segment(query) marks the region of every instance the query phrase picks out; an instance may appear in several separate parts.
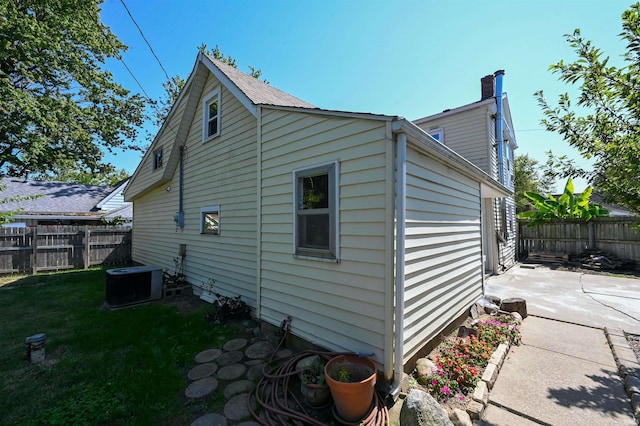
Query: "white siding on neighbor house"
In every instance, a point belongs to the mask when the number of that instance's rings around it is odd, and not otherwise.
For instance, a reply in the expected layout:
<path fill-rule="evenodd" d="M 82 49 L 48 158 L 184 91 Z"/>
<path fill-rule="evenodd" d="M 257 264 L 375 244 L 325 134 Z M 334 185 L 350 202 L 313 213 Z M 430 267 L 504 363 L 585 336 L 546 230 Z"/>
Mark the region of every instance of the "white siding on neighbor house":
<path fill-rule="evenodd" d="M 390 283 L 392 271 L 385 271 L 386 256 L 392 256 L 392 236 L 384 229 L 390 229 L 392 212 L 385 199 L 387 168 L 393 161 L 386 152 L 391 142 L 385 138 L 385 122 L 268 109 L 263 108 L 262 124 L 261 291 L 261 319 L 277 325 L 287 316 L 292 315 L 292 331 L 304 339 L 332 350 L 374 352 L 376 361 L 383 361 L 385 346 L 385 308 L 389 308 L 389 291 L 385 292 L 385 277 Z M 292 171 L 339 160 L 339 239 L 341 254 L 339 263 L 297 258 L 293 255 L 293 222 L 294 212 Z"/>
<path fill-rule="evenodd" d="M 124 200 L 123 192 L 123 188 L 118 188 L 108 196 L 109 199 L 100 206 L 100 209 L 105 212 L 108 212 L 121 207 L 127 204 Z"/>
<path fill-rule="evenodd" d="M 220 118 L 220 136 L 202 143 L 202 111 L 198 108 L 195 113 L 186 140 L 184 159 L 184 181 L 183 209 L 185 213 L 185 229 L 177 229 L 172 217 L 178 210 L 179 182 L 179 167 L 175 172 L 172 181 L 135 201 L 135 219 L 133 253 L 133 260 L 144 263 L 151 263 L 173 270 L 173 257 L 177 256 L 179 243 L 187 244 L 184 268 L 187 281 L 196 286 L 200 286 L 211 278 L 215 280 L 215 290 L 226 295 L 241 295 L 243 300 L 251 306 L 256 307 L 256 292 L 257 156 L 257 121 L 248 111 L 230 92 L 223 88 L 221 93 Z M 212 205 L 220 206 L 220 235 L 200 234 L 200 209 Z M 220 86 L 219 82 L 210 74 L 203 91 L 203 95 Z M 168 192 L 164 189 L 170 185 L 172 190 Z"/>
<path fill-rule="evenodd" d="M 407 156 L 405 275 L 404 364 L 482 295 L 481 229 L 480 214 L 481 204 L 479 183 L 464 176 L 408 145 Z"/>
<path fill-rule="evenodd" d="M 481 106 L 481 107 L 465 110 L 455 114 L 447 115 L 424 122 L 417 125 L 428 133 L 430 129 L 440 128 L 444 128 L 444 145 L 451 149 L 472 163 L 485 172 L 489 173 L 490 168 L 488 153 L 491 148 L 488 141 L 487 128 L 487 122 L 492 122 L 491 118 L 488 114 L 488 106 Z"/>

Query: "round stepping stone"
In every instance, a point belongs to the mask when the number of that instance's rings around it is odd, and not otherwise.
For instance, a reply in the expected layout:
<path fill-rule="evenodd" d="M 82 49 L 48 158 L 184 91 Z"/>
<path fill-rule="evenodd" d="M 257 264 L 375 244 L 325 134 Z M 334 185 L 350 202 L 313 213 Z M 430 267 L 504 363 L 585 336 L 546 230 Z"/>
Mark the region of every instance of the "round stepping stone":
<path fill-rule="evenodd" d="M 225 365 L 235 364 L 239 362 L 244 358 L 244 354 L 240 351 L 233 351 L 229 352 L 226 352 L 219 356 L 216 361 L 219 366 L 227 366 Z"/>
<path fill-rule="evenodd" d="M 274 346 L 270 343 L 266 341 L 263 341 L 252 344 L 244 351 L 246 356 L 251 359 L 258 359 L 265 358 L 271 354 L 274 350 Z"/>
<path fill-rule="evenodd" d="M 237 424 L 237 426 L 260 426 L 260 424 L 254 421 L 247 421 Z"/>
<path fill-rule="evenodd" d="M 207 363 L 211 362 L 217 358 L 223 353 L 220 349 L 209 349 L 198 353 L 195 357 L 195 362 L 200 363 Z"/>
<path fill-rule="evenodd" d="M 218 381 L 216 378 L 208 377 L 195 381 L 189 385 L 185 391 L 185 396 L 193 399 L 202 398 L 209 395 L 217 389 L 218 385 Z"/>
<path fill-rule="evenodd" d="M 235 396 L 226 403 L 224 407 L 224 414 L 226 418 L 231 420 L 238 421 L 244 418 L 251 416 L 248 406 L 248 402 L 249 394 L 241 394 Z M 251 400 L 251 404 L 254 411 L 258 408 L 254 397 Z"/>
<path fill-rule="evenodd" d="M 200 417 L 192 422 L 190 426 L 227 426 L 227 422 L 225 417 L 219 414 L 210 413 Z"/>
<path fill-rule="evenodd" d="M 218 379 L 223 380 L 234 380 L 244 375 L 247 369 L 244 364 L 232 364 L 220 368 L 217 373 Z"/>
<path fill-rule="evenodd" d="M 224 390 L 224 396 L 226 400 L 229 400 L 236 395 L 249 392 L 255 387 L 254 382 L 247 380 L 242 380 L 233 382 L 226 386 Z"/>
<path fill-rule="evenodd" d="M 218 367 L 216 363 L 204 363 L 195 366 L 189 371 L 187 375 L 189 379 L 193 381 L 201 379 L 213 375 L 216 371 Z"/>
<path fill-rule="evenodd" d="M 264 374 L 263 370 L 265 365 L 265 364 L 261 362 L 258 364 L 256 364 L 250 367 L 247 372 L 247 379 L 253 381 L 262 378 Z"/>
<path fill-rule="evenodd" d="M 238 338 L 239 339 L 234 339 L 227 342 L 222 348 L 226 351 L 237 351 L 243 348 L 247 345 L 247 341 L 246 339 Z"/>
<path fill-rule="evenodd" d="M 278 350 L 275 355 L 275 359 L 279 360 L 282 359 L 287 358 L 293 355 L 293 351 L 290 349 L 286 348 L 284 349 Z"/>

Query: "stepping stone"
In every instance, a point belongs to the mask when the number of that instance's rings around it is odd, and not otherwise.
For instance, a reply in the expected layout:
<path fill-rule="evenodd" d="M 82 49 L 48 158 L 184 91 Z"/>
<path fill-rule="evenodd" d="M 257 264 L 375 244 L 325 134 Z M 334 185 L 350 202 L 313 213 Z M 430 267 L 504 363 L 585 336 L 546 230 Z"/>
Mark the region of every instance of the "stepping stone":
<path fill-rule="evenodd" d="M 270 343 L 266 341 L 261 341 L 251 345 L 245 350 L 245 354 L 248 358 L 253 359 L 260 359 L 265 358 L 273 353 L 275 347 Z"/>
<path fill-rule="evenodd" d="M 261 426 L 260 424 L 254 421 L 247 421 L 237 424 L 237 426 Z"/>
<path fill-rule="evenodd" d="M 227 366 L 225 365 L 235 364 L 239 362 L 244 358 L 244 354 L 240 351 L 233 351 L 229 352 L 226 352 L 219 356 L 216 361 L 219 366 Z"/>
<path fill-rule="evenodd" d="M 253 381 L 262 378 L 264 374 L 263 370 L 265 365 L 263 362 L 258 363 L 260 364 L 251 365 L 247 372 L 247 379 Z M 248 362 L 247 365 L 249 365 Z"/>
<path fill-rule="evenodd" d="M 275 355 L 275 359 L 279 360 L 282 359 L 287 358 L 293 355 L 293 351 L 291 349 L 285 348 L 286 349 L 281 349 L 277 351 Z"/>
<path fill-rule="evenodd" d="M 189 379 L 193 381 L 201 379 L 213 375 L 216 371 L 218 367 L 216 363 L 204 363 L 195 366 L 189 371 L 187 375 Z"/>
<path fill-rule="evenodd" d="M 247 341 L 246 339 L 238 338 L 239 339 L 234 339 L 227 342 L 222 348 L 226 351 L 237 351 L 243 348 L 247 345 Z"/>
<path fill-rule="evenodd" d="M 244 375 L 247 370 L 246 366 L 243 364 L 232 364 L 220 368 L 217 373 L 218 379 L 223 380 L 234 380 Z"/>
<path fill-rule="evenodd" d="M 218 381 L 216 378 L 208 377 L 195 381 L 189 385 L 185 391 L 185 396 L 192 399 L 202 398 L 211 394 L 217 389 L 218 385 Z"/>
<path fill-rule="evenodd" d="M 213 361 L 217 358 L 223 353 L 220 349 L 209 349 L 198 353 L 195 357 L 195 362 L 200 363 L 208 363 Z"/>
<path fill-rule="evenodd" d="M 219 414 L 211 413 L 200 417 L 192 422 L 190 426 L 227 426 L 227 421 L 225 417 Z"/>
<path fill-rule="evenodd" d="M 224 392 L 224 396 L 226 400 L 230 400 L 233 397 L 239 394 L 246 393 L 250 392 L 255 386 L 253 381 L 248 380 L 242 380 L 231 383 L 225 387 Z"/>
<path fill-rule="evenodd" d="M 226 418 L 231 420 L 238 421 L 244 418 L 252 416 L 249 410 L 248 406 L 248 402 L 249 394 L 241 394 L 235 396 L 225 404 L 224 409 L 224 414 Z M 257 410 L 257 405 L 254 397 L 251 400 L 251 405 L 254 412 Z"/>

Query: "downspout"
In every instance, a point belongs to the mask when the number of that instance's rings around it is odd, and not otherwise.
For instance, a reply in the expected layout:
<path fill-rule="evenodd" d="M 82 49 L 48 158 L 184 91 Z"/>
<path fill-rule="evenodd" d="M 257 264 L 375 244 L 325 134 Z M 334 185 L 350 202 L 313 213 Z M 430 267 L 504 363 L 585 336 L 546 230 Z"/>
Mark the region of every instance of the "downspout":
<path fill-rule="evenodd" d="M 176 225 L 176 232 L 178 228 L 183 228 L 184 226 L 183 195 L 183 174 L 184 152 L 184 147 L 182 144 L 179 148 L 179 207 L 178 212 L 175 217 Z"/>
<path fill-rule="evenodd" d="M 404 347 L 404 284 L 405 262 L 405 246 L 406 204 L 406 171 L 407 141 L 405 133 L 398 133 L 397 138 L 396 205 L 396 239 L 395 300 L 394 366 L 393 385 L 390 393 L 394 399 L 399 391 L 404 371 L 403 369 Z"/>
<path fill-rule="evenodd" d="M 498 176 L 500 184 L 505 185 L 504 160 L 504 139 L 503 126 L 504 122 L 503 111 L 503 104 L 502 100 L 503 96 L 503 77 L 505 73 L 504 70 L 499 70 L 494 73 L 495 81 L 496 116 L 496 138 L 498 161 Z M 504 233 L 506 228 L 506 202 L 503 196 L 500 200 L 500 211 L 502 232 Z M 499 266 L 504 267 L 501 260 L 500 251 L 500 244 L 498 241 L 497 250 L 498 258 L 496 259 Z"/>

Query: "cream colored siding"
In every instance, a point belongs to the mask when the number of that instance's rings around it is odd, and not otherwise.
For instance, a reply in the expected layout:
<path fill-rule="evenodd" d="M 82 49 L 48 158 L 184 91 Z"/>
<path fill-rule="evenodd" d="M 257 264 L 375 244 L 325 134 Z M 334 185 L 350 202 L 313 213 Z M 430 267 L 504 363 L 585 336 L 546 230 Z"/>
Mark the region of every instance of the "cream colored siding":
<path fill-rule="evenodd" d="M 275 325 L 290 314 L 293 319 L 292 328 L 296 334 L 312 342 L 331 349 L 373 352 L 380 361 L 384 352 L 385 264 L 385 248 L 390 242 L 391 236 L 385 234 L 386 215 L 392 213 L 385 207 L 385 168 L 387 164 L 385 130 L 385 122 L 263 109 L 262 128 L 262 225 L 261 318 Z M 293 212 L 293 171 L 326 163 L 339 160 L 339 241 L 341 252 L 339 263 L 298 258 L 294 256 Z"/>
<path fill-rule="evenodd" d="M 440 128 L 444 128 L 444 144 L 451 149 L 474 164 L 482 170 L 489 173 L 490 167 L 488 156 L 488 151 L 491 146 L 488 142 L 487 127 L 487 123 L 490 119 L 486 106 L 481 108 L 475 108 L 460 112 L 456 114 L 447 115 L 417 125 L 428 133 L 430 129 Z"/>
<path fill-rule="evenodd" d="M 242 300 L 256 307 L 256 232 L 257 216 L 256 203 L 257 160 L 256 155 L 257 121 L 238 100 L 223 88 L 221 95 L 220 136 L 202 143 L 202 112 L 198 109 L 195 114 L 186 138 L 184 154 L 184 190 L 183 207 L 185 214 L 185 229 L 177 229 L 172 216 L 178 212 L 179 178 L 179 165 L 170 182 L 135 201 L 136 214 L 135 218 L 133 256 L 135 261 L 154 264 L 173 270 L 173 257 L 177 256 L 179 243 L 186 243 L 185 272 L 187 280 L 195 286 L 200 286 L 211 278 L 215 280 L 215 290 L 227 295 L 242 295 Z M 220 235 L 200 234 L 200 208 L 213 205 L 220 205 Z M 207 94 L 221 84 L 210 75 L 202 93 Z M 170 184 L 171 192 L 164 191 Z"/>
<path fill-rule="evenodd" d="M 482 292 L 481 235 L 480 212 L 480 192 L 478 182 L 465 177 L 454 170 L 409 147 L 407 153 L 406 223 L 404 353 L 404 363 L 410 358 L 480 297 Z"/>

